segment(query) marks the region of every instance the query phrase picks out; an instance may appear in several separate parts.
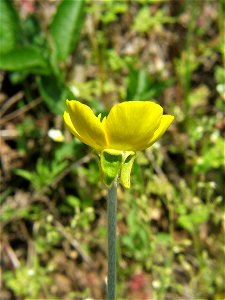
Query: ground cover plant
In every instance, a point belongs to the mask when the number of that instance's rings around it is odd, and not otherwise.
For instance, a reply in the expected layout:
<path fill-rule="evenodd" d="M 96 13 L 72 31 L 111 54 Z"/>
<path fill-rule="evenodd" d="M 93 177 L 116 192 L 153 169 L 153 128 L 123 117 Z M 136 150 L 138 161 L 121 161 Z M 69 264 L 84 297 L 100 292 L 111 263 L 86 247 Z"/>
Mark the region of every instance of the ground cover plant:
<path fill-rule="evenodd" d="M 107 114 L 112 106 L 120 102 L 137 100 L 144 101 L 154 100 L 166 109 L 165 114 L 173 114 L 175 118 L 166 135 L 150 148 L 138 154 L 133 166 L 130 191 L 119 186 L 117 216 L 117 266 L 118 270 L 117 289 L 121 299 L 137 300 L 142 299 L 210 299 L 221 300 L 225 297 L 224 250 L 224 209 L 223 196 L 224 140 L 224 113 L 225 89 L 224 60 L 225 56 L 224 21 L 224 1 L 199 0 L 160 1 L 148 0 L 126 1 L 96 1 L 0 0 L 0 35 L 1 171 L 1 265 L 2 283 L 0 299 L 106 299 L 107 254 L 106 235 L 106 189 L 100 180 L 100 172 L 94 155 L 87 146 L 74 139 L 64 126 L 62 117 L 66 99 L 75 99 L 92 107 L 96 114 L 102 112 L 102 117 Z"/>

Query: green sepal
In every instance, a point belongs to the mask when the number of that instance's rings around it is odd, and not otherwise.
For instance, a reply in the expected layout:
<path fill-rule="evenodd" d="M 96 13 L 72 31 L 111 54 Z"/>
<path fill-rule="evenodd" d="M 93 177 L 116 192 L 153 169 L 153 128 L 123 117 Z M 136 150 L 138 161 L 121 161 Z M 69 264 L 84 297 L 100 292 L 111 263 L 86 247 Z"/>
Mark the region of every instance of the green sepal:
<path fill-rule="evenodd" d="M 133 152 L 125 152 L 125 156 L 122 165 L 120 177 L 121 184 L 126 188 L 130 188 L 130 177 L 133 164 L 135 157 L 135 153 Z"/>
<path fill-rule="evenodd" d="M 102 174 L 102 179 L 105 185 L 110 186 L 117 177 L 118 176 L 121 169 L 122 161 L 123 159 L 122 152 L 120 151 L 109 149 L 104 149 L 100 154 L 100 167 Z"/>

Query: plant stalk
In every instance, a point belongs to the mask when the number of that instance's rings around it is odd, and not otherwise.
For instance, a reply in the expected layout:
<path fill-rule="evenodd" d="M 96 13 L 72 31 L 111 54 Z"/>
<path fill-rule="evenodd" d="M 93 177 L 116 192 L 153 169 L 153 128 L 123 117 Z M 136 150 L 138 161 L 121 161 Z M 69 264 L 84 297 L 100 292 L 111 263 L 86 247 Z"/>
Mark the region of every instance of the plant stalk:
<path fill-rule="evenodd" d="M 117 198 L 117 184 L 116 179 L 110 187 L 109 186 L 108 195 L 107 213 L 108 225 L 108 270 L 107 291 L 107 300 L 115 300 L 116 290 L 116 220 Z"/>

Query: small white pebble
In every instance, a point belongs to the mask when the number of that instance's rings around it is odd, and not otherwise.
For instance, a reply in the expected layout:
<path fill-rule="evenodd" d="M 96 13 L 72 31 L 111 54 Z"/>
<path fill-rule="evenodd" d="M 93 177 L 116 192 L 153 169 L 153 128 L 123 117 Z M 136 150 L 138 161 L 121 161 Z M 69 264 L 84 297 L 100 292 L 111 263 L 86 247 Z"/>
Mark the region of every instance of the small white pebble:
<path fill-rule="evenodd" d="M 155 289 L 159 289 L 161 286 L 161 285 L 160 281 L 156 280 L 155 279 L 152 283 L 152 287 Z"/>
<path fill-rule="evenodd" d="M 74 85 L 70 85 L 69 88 L 75 97 L 80 97 L 80 92 L 78 88 Z"/>
<path fill-rule="evenodd" d="M 216 131 L 212 133 L 210 137 L 210 139 L 212 142 L 216 142 L 218 140 L 219 136 L 219 132 L 217 131 Z"/>
<path fill-rule="evenodd" d="M 201 134 L 202 132 L 203 134 L 203 130 L 204 131 L 202 126 L 198 126 L 196 129 L 197 132 Z"/>
<path fill-rule="evenodd" d="M 34 270 L 33 269 L 29 269 L 28 271 L 28 275 L 31 276 L 35 275 L 34 274 Z"/>
<path fill-rule="evenodd" d="M 51 223 L 53 220 L 53 216 L 50 214 L 49 214 L 46 219 L 47 219 L 47 222 Z"/>
<path fill-rule="evenodd" d="M 197 158 L 197 163 L 198 165 L 202 165 L 204 162 L 203 158 L 202 157 L 198 157 L 200 158 Z"/>
<path fill-rule="evenodd" d="M 60 130 L 58 129 L 51 129 L 48 131 L 48 135 L 53 141 L 57 142 L 61 142 L 64 141 L 64 136 Z"/>
<path fill-rule="evenodd" d="M 216 183 L 212 181 L 211 182 L 210 180 L 209 185 L 212 189 L 215 189 L 216 187 Z"/>
<path fill-rule="evenodd" d="M 221 93 L 221 94 L 225 93 L 225 85 L 223 84 L 218 84 L 216 87 L 217 92 Z"/>

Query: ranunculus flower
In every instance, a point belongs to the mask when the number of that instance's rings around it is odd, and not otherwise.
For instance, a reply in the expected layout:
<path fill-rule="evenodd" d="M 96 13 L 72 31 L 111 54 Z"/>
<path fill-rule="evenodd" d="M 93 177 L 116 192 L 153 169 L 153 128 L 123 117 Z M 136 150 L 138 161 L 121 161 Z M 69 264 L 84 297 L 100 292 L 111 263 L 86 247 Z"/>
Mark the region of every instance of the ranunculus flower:
<path fill-rule="evenodd" d="M 64 120 L 70 132 L 84 143 L 95 149 L 99 155 L 101 161 L 101 152 L 105 160 L 106 153 L 109 155 L 117 155 L 117 158 L 121 157 L 121 164 L 118 165 L 118 172 L 129 156 L 134 156 L 135 152 L 148 148 L 160 138 L 172 123 L 174 116 L 170 115 L 163 115 L 163 108 L 159 105 L 150 101 L 127 101 L 113 106 L 108 115 L 101 120 L 101 114 L 97 117 L 88 106 L 74 100 L 66 100 L 67 109 L 64 113 Z M 122 182 L 124 186 L 129 187 L 129 179 L 126 185 Z M 107 183 L 105 179 L 107 185 L 112 184 L 110 179 Z"/>
<path fill-rule="evenodd" d="M 174 118 L 172 115 L 163 115 L 163 108 L 159 105 L 150 101 L 129 101 L 118 104 L 112 107 L 107 117 L 106 117 L 101 120 L 101 115 L 96 117 L 90 107 L 74 100 L 66 100 L 67 108 L 64 114 L 64 120 L 70 132 L 84 143 L 97 150 L 98 151 L 105 149 L 111 149 L 125 151 L 138 151 L 143 150 L 149 147 L 161 137 L 171 124 Z"/>

